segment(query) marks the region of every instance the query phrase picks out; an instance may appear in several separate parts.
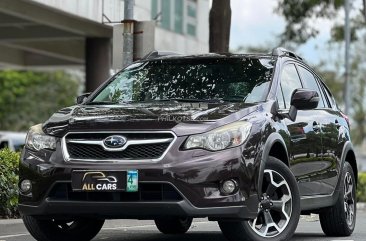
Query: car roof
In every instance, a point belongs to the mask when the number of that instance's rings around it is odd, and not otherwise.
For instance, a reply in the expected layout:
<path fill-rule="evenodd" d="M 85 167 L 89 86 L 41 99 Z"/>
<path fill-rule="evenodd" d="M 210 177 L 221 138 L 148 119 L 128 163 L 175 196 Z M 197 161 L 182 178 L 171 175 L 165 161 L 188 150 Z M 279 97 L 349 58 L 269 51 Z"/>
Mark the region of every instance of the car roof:
<path fill-rule="evenodd" d="M 143 61 L 159 60 L 184 59 L 207 59 L 228 58 L 272 58 L 276 56 L 269 54 L 255 53 L 251 54 L 227 53 L 215 53 L 199 54 L 185 55 L 176 53 L 166 52 L 159 52 L 157 53 L 149 56 L 145 56 L 142 60 Z"/>
<path fill-rule="evenodd" d="M 294 52 L 286 49 L 282 47 L 278 47 L 273 49 L 271 53 L 213 53 L 201 54 L 185 55 L 173 52 L 165 51 L 153 51 L 143 57 L 140 61 L 160 60 L 171 59 L 207 59 L 214 58 L 212 59 L 221 58 L 269 58 L 276 59 L 282 57 L 287 57 L 301 62 L 305 62 L 303 58 L 298 55 Z"/>

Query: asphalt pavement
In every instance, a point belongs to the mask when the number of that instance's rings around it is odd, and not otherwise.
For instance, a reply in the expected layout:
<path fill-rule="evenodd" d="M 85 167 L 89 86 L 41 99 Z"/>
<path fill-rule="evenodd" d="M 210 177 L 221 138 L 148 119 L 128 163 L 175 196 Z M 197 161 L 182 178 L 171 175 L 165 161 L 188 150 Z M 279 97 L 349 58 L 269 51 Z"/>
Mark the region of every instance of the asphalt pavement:
<path fill-rule="evenodd" d="M 101 232 L 93 241 L 179 241 L 203 241 L 207 240 L 214 241 L 226 241 L 221 232 L 216 222 L 210 222 L 205 219 L 196 219 L 187 234 L 181 235 L 166 235 L 159 233 L 152 221 L 124 220 L 111 220 L 106 222 Z M 304 240 L 319 241 L 346 240 L 362 241 L 366 240 L 366 211 L 359 211 L 358 214 L 356 228 L 354 233 L 351 237 L 339 238 L 326 237 L 321 230 L 317 216 L 303 216 L 300 221 L 299 225 L 292 240 L 297 241 Z M 20 220 L 0 220 L 0 241 L 35 241 L 29 234 Z"/>

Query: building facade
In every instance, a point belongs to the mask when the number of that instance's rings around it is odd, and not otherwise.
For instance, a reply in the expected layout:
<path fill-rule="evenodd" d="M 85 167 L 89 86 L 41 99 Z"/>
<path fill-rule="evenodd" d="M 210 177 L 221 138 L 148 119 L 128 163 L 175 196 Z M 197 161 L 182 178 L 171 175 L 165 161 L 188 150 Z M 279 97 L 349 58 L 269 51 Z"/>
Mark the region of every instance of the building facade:
<path fill-rule="evenodd" d="M 209 0 L 135 0 L 134 15 L 136 20 L 142 21 L 151 20 L 155 20 L 157 28 L 155 34 L 155 49 L 160 50 L 173 51 L 186 54 L 203 53 L 208 52 L 209 11 L 210 5 Z M 120 22 L 124 17 L 124 0 L 32 0 L 40 3 L 56 8 L 75 15 L 108 25 L 112 25 L 117 22 Z"/>
<path fill-rule="evenodd" d="M 113 25 L 120 22 L 123 18 L 124 6 L 124 0 L 0 0 L 0 69 L 71 69 L 85 73 L 85 91 L 91 92 L 110 76 L 112 64 L 112 50 L 111 46 L 113 35 Z M 141 21 L 152 20 L 156 21 L 155 38 L 155 49 L 178 52 L 184 54 L 206 53 L 208 49 L 209 14 L 210 0 L 135 0 L 134 13 L 134 19 Z"/>

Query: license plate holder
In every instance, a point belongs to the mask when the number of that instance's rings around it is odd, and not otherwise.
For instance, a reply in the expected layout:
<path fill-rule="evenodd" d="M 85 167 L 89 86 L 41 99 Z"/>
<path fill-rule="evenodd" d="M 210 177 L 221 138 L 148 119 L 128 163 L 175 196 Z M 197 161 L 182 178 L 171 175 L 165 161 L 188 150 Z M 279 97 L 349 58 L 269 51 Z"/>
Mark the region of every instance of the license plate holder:
<path fill-rule="evenodd" d="M 72 173 L 72 191 L 87 192 L 122 192 L 126 191 L 127 187 L 127 175 L 128 171 L 111 171 L 89 170 L 74 170 Z"/>

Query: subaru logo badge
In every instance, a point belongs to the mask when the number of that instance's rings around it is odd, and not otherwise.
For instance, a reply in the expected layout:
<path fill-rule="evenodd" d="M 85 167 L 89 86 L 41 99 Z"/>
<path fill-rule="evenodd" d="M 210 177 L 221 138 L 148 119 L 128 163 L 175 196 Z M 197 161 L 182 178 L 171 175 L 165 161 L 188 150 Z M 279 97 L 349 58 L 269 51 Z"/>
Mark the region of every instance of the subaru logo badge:
<path fill-rule="evenodd" d="M 104 143 L 105 146 L 111 148 L 119 148 L 125 145 L 127 141 L 125 137 L 123 136 L 118 135 L 114 135 L 106 138 L 103 143 Z"/>

